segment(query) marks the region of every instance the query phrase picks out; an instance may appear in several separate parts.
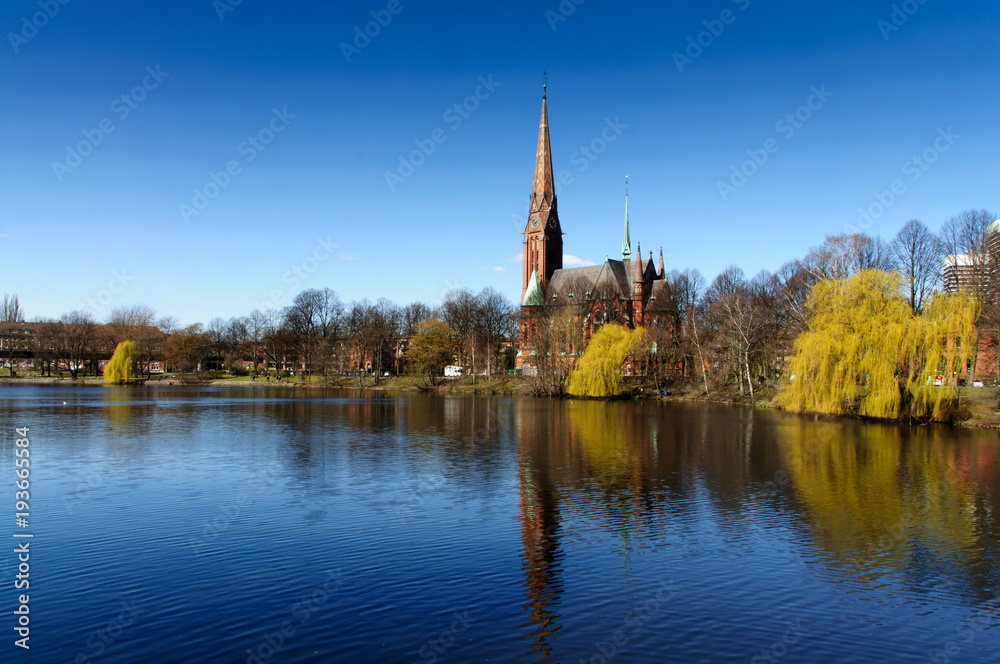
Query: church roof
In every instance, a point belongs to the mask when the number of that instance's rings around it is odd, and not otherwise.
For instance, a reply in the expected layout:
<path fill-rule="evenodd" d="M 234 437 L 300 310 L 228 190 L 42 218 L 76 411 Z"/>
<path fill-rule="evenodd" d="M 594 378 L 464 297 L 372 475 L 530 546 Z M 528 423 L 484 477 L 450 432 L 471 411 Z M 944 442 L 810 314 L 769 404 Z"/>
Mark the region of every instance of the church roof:
<path fill-rule="evenodd" d="M 543 295 L 538 277 L 537 272 L 533 270 L 529 280 L 528 286 L 525 292 L 522 302 L 522 306 L 540 306 L 544 304 Z"/>
<path fill-rule="evenodd" d="M 635 267 L 633 261 L 622 261 L 608 258 L 603 264 L 583 267 L 562 269 L 555 271 L 549 285 L 553 291 L 562 294 L 574 293 L 576 297 L 596 289 L 609 289 L 621 297 L 632 298 L 632 284 Z M 644 270 L 645 280 L 651 280 L 656 277 L 646 266 Z"/>

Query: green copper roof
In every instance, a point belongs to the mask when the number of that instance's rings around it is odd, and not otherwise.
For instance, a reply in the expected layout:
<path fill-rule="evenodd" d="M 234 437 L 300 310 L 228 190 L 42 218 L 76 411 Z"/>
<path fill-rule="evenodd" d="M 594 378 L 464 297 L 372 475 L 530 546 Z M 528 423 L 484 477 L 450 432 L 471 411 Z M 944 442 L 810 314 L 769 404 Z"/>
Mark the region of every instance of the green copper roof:
<path fill-rule="evenodd" d="M 533 270 L 522 302 L 522 306 L 541 306 L 544 304 L 541 286 L 536 271 Z"/>

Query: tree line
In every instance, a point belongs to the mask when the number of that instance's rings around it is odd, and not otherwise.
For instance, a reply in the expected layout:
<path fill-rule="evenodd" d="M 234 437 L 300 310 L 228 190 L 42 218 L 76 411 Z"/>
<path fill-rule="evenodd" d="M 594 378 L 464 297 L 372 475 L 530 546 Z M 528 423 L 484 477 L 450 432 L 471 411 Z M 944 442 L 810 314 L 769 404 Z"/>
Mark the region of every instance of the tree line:
<path fill-rule="evenodd" d="M 787 262 L 774 272 L 763 271 L 749 278 L 738 266 L 727 267 L 709 284 L 697 270 L 673 271 L 667 277 L 674 294 L 676 328 L 683 331 L 672 351 L 687 370 L 702 373 L 707 392 L 713 369 L 715 379 L 738 385 L 741 392 L 752 396 L 755 384 L 778 378 L 785 371 L 785 358 L 792 355 L 794 342 L 808 326 L 807 300 L 818 282 L 848 279 L 866 270 L 894 273 L 899 277 L 900 294 L 913 315 L 920 317 L 934 294 L 943 288 L 943 264 L 948 257 L 967 256 L 957 261 L 967 268 L 962 287 L 971 292 L 979 311 L 977 325 L 981 335 L 995 347 L 1000 318 L 1000 238 L 990 226 L 998 217 L 988 210 L 967 210 L 946 220 L 936 234 L 918 219 L 909 220 L 890 241 L 860 233 L 830 236 L 802 258 Z"/>
<path fill-rule="evenodd" d="M 504 350 L 517 335 L 517 308 L 508 298 L 490 287 L 476 294 L 466 289 L 451 290 L 437 308 L 418 301 L 400 307 L 386 298 L 344 303 L 332 288 L 308 289 L 298 293 L 289 307 L 252 311 L 246 315 L 181 326 L 174 316 L 159 316 L 147 305 L 116 306 L 105 321 L 97 321 L 89 311 L 73 311 L 52 320 L 39 320 L 29 324 L 30 335 L 24 335 L 25 327 L 7 323 L 24 323 L 25 316 L 17 295 L 5 295 L 0 312 L 0 339 L 12 371 L 18 359 L 30 355 L 43 372 L 51 375 L 51 367 L 65 367 L 75 379 L 80 373 L 97 375 L 99 360 L 109 358 L 116 345 L 131 340 L 140 371 L 148 377 L 153 361 L 163 361 L 171 371 L 222 370 L 233 373 L 290 370 L 300 374 L 329 376 L 355 372 L 381 374 L 385 371 L 401 372 L 407 361 L 407 341 L 417 335 L 419 325 L 432 319 L 442 322 L 447 328 L 454 359 L 471 368 L 477 364 L 490 373 L 512 367 L 512 355 Z"/>

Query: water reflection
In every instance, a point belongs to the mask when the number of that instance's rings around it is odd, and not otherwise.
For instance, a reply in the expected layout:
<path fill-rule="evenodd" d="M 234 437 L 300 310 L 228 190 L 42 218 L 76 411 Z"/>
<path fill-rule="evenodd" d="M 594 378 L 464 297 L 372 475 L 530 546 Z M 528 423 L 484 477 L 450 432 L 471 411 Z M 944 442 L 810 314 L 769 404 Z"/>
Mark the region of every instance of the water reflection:
<path fill-rule="evenodd" d="M 522 566 L 525 578 L 526 608 L 529 614 L 531 647 L 543 660 L 552 653 L 551 636 L 561 628 L 557 623 L 562 584 L 560 564 L 562 556 L 559 545 L 560 517 L 559 499 L 553 476 L 557 464 L 553 464 L 552 452 L 562 445 L 533 445 L 538 431 L 543 429 L 535 417 L 551 410 L 532 408 L 529 401 L 518 408 L 520 513 L 524 562 Z"/>
<path fill-rule="evenodd" d="M 910 589 L 928 593 L 941 581 L 952 583 L 968 598 L 979 601 L 997 598 L 997 524 L 994 517 L 997 497 L 997 434 L 993 432 L 958 432 L 946 430 L 849 423 L 789 427 L 789 434 L 779 439 L 792 490 L 809 525 L 809 531 L 831 573 L 860 582 L 877 583 L 888 576 L 900 574 Z"/>
<path fill-rule="evenodd" d="M 93 626 L 81 618 L 113 610 L 98 589 L 112 576 L 121 587 L 143 586 L 157 614 L 146 623 L 168 631 L 135 631 L 139 644 L 129 661 L 246 661 L 245 650 L 281 621 L 326 568 L 341 566 L 350 582 L 341 595 L 282 648 L 280 661 L 411 661 L 466 608 L 478 622 L 438 656 L 438 661 L 591 661 L 634 609 L 656 597 L 660 585 L 674 578 L 681 591 L 608 661 L 748 661 L 782 635 L 785 621 L 805 620 L 811 634 L 786 661 L 916 661 L 941 648 L 971 614 L 985 616 L 972 645 L 962 644 L 962 661 L 990 661 L 1000 640 L 998 623 L 1000 459 L 997 431 L 913 428 L 725 408 L 646 403 L 454 398 L 319 391 L 186 389 L 39 391 L 34 398 L 0 390 L 0 428 L 29 423 L 38 434 L 38 474 L 46 479 L 38 535 L 51 545 L 50 594 L 72 600 L 39 608 L 62 629 L 52 639 L 84 643 Z M 92 534 L 114 521 L 114 550 L 101 546 Z M 187 542 L 218 523 L 197 557 Z M 161 654 L 163 642 L 186 643 L 198 651 Z M 64 652 L 53 651 L 39 661 L 65 661 Z M 0 453 L 12 455 L 9 441 L 0 438 Z"/>
<path fill-rule="evenodd" d="M 850 421 L 813 420 L 779 414 L 737 410 L 611 403 L 521 401 L 517 408 L 524 563 L 533 645 L 543 656 L 550 654 L 549 637 L 560 628 L 561 563 L 565 554 L 560 547 L 562 521 L 573 516 L 598 514 L 627 571 L 633 542 L 678 540 L 692 547 L 708 546 L 712 530 L 734 556 L 741 547 L 756 548 L 754 531 L 761 528 L 794 529 L 806 560 L 820 564 L 820 574 L 874 591 L 944 593 L 974 604 L 996 601 L 1000 568 L 997 547 L 998 453 L 997 432 L 905 427 Z"/>

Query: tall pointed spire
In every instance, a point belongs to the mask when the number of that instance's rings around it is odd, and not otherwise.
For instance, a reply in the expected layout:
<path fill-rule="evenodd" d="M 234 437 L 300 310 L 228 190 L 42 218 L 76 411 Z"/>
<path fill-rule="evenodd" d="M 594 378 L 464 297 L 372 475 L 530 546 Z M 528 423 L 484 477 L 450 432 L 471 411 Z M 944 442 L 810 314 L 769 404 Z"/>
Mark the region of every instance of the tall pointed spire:
<path fill-rule="evenodd" d="M 536 155 L 535 170 L 529 211 L 534 212 L 555 209 L 556 203 L 547 112 L 547 76 L 543 88 L 543 93 L 541 117 Z"/>
<path fill-rule="evenodd" d="M 524 230 L 523 251 L 523 290 L 528 291 L 531 273 L 535 272 L 542 287 L 546 287 L 555 272 L 563 268 L 563 249 L 562 232 L 558 215 L 553 173 L 547 110 L 547 79 L 543 86 L 542 108 L 539 128 L 534 175 L 527 222 Z"/>
<path fill-rule="evenodd" d="M 660 249 L 658 271 L 658 277 L 663 280 L 665 273 L 664 262 L 662 246 L 661 245 Z"/>
<path fill-rule="evenodd" d="M 636 259 L 633 264 L 634 264 L 634 281 L 638 282 L 643 281 L 643 271 L 644 273 L 642 262 L 643 264 L 641 253 L 641 247 L 637 242 L 637 252 Z"/>
<path fill-rule="evenodd" d="M 628 200 L 628 176 L 626 176 L 625 195 L 625 218 L 622 251 L 622 261 L 629 261 L 631 257 L 630 234 L 629 227 Z"/>

